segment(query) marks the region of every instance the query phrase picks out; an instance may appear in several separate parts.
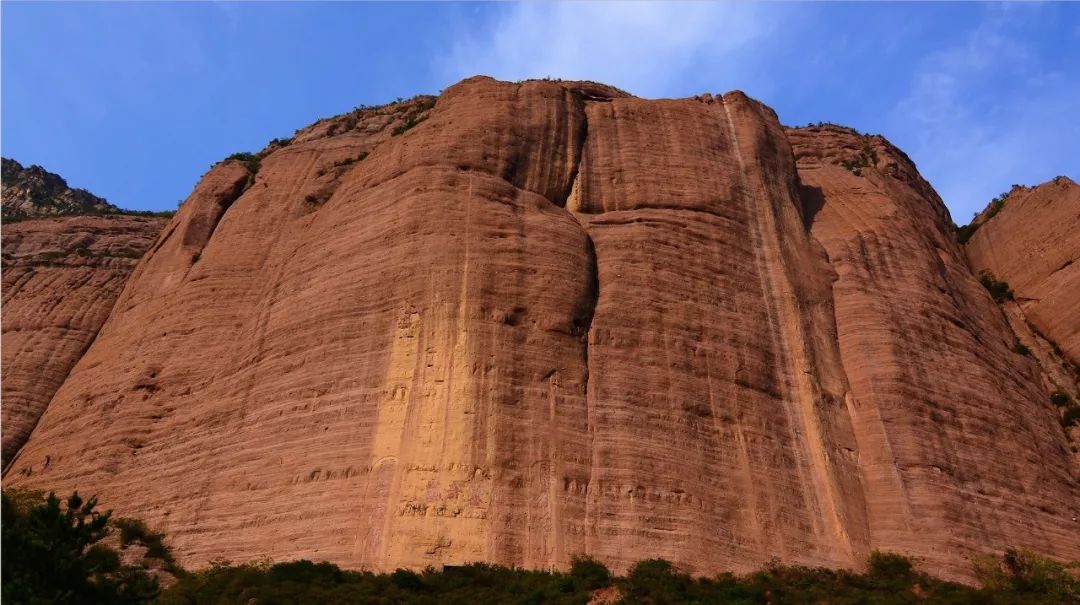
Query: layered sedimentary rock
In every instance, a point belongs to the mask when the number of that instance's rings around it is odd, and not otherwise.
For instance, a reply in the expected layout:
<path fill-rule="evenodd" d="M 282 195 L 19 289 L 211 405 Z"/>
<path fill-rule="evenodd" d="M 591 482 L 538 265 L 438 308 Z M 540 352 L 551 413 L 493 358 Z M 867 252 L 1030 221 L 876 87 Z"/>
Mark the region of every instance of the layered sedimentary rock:
<path fill-rule="evenodd" d="M 872 548 L 912 553 L 939 564 L 944 574 L 962 576 L 968 564 L 956 555 L 1002 544 L 1023 544 L 1063 558 L 1076 558 L 1078 547 L 1076 465 L 1069 460 L 1068 444 L 1033 359 L 1013 351 L 1015 338 L 1004 315 L 967 267 L 944 205 L 905 155 L 880 137 L 862 136 L 848 129 L 827 126 L 788 131 L 798 162 L 810 233 L 824 247 L 836 275 L 833 290 L 840 350 L 850 389 L 846 403 L 855 429 Z"/>
<path fill-rule="evenodd" d="M 534 567 L 565 566 L 573 554 L 591 554 L 621 571 L 638 559 L 664 556 L 691 572 L 746 571 L 774 558 L 811 565 L 858 566 L 873 547 L 922 555 L 932 571 L 963 578 L 969 553 L 1019 544 L 1065 558 L 1079 558 L 1076 471 L 1033 363 L 1012 353 L 1009 326 L 963 262 L 943 206 L 901 153 L 875 140 L 880 157 L 857 177 L 843 168 L 851 133 L 791 132 L 800 161 L 772 111 L 740 93 L 648 102 L 599 84 L 564 82 L 504 83 L 473 77 L 432 98 L 360 111 L 316 124 L 263 151 L 260 164 L 224 161 L 206 175 L 139 265 L 98 338 L 72 371 L 6 475 L 13 484 L 99 493 L 103 503 L 165 532 L 185 565 L 198 566 L 212 559 L 309 558 L 380 570 L 482 560 Z"/>
<path fill-rule="evenodd" d="M 996 279 L 1006 282 L 1013 291 L 1026 318 L 1043 334 L 1058 345 L 1072 363 L 1080 363 L 1080 186 L 1067 177 L 1058 178 L 1033 188 L 1017 187 L 981 214 L 972 224 L 978 226 L 964 246 L 973 271 L 980 272 L 987 271 Z"/>
<path fill-rule="evenodd" d="M 137 260 L 156 238 L 165 220 L 156 218 L 111 216 L 107 217 L 77 217 L 29 220 L 4 226 L 2 242 L 3 267 L 2 366 L 3 461 L 5 465 L 26 440 L 53 395 L 94 338 L 110 312 Z"/>

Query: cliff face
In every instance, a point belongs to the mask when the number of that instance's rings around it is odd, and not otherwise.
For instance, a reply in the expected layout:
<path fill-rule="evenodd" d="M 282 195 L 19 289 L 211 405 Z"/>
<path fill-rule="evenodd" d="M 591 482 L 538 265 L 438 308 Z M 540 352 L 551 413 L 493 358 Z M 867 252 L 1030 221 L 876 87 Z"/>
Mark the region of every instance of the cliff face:
<path fill-rule="evenodd" d="M 109 217 L 76 217 L 30 220 L 4 226 L 2 242 L 3 269 L 2 366 L 3 461 L 5 466 L 26 440 L 55 392 L 92 341 L 109 314 L 137 260 L 156 238 L 165 221 L 155 218 L 113 216 Z"/>
<path fill-rule="evenodd" d="M 877 160 L 857 177 L 831 161 L 864 144 L 850 132 L 783 131 L 771 110 L 739 93 L 649 102 L 598 84 L 537 81 L 513 84 L 473 77 L 432 98 L 359 111 L 303 129 L 288 145 L 268 148 L 258 167 L 228 160 L 210 170 L 140 263 L 96 340 L 61 387 L 4 479 L 15 484 L 98 493 L 104 504 L 164 531 L 187 566 L 222 557 L 234 560 L 310 558 L 375 569 L 485 561 L 539 567 L 566 565 L 573 554 L 592 554 L 620 571 L 635 560 L 663 556 L 694 572 L 754 569 L 772 558 L 812 565 L 857 566 L 873 547 L 917 554 L 936 572 L 963 578 L 970 552 L 1016 545 L 1077 559 L 1077 472 L 1033 363 L 1012 353 L 1010 328 L 961 259 L 944 207 L 902 154 L 876 139 Z"/>
<path fill-rule="evenodd" d="M 1026 318 L 1043 334 L 1055 343 L 1073 363 L 1080 363 L 1080 186 L 1065 176 L 1032 188 L 1017 187 L 973 221 L 978 227 L 964 246 L 972 269 L 976 272 L 986 271 L 1010 286 Z"/>
<path fill-rule="evenodd" d="M 789 130 L 798 162 L 810 233 L 825 249 L 836 276 L 833 287 L 840 352 L 851 389 L 846 403 L 855 428 L 872 548 L 917 554 L 940 563 L 948 574 L 962 575 L 968 563 L 949 553 L 973 552 L 990 545 L 1023 544 L 1074 559 L 1078 548 L 1076 466 L 1069 461 L 1068 443 L 1034 360 L 1013 351 L 1015 338 L 1004 315 L 967 267 L 944 205 L 904 154 L 879 137 L 863 137 L 850 130 L 828 127 Z"/>

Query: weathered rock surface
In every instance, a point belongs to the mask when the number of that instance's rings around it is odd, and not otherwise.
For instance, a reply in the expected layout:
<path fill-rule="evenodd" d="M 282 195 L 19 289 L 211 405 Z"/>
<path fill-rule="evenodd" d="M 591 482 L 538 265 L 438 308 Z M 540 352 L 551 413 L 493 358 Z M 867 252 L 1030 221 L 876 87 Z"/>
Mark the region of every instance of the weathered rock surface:
<path fill-rule="evenodd" d="M 976 272 L 988 271 L 997 279 L 1009 284 L 1026 318 L 1044 335 L 1059 346 L 1073 363 L 1080 363 L 1080 186 L 1065 176 L 1032 188 L 1017 187 L 1004 197 L 999 208 L 989 208 L 973 221 L 978 227 L 964 246 L 972 269 Z"/>
<path fill-rule="evenodd" d="M 3 460 L 5 465 L 26 440 L 54 393 L 95 337 L 111 310 L 137 260 L 156 238 L 165 220 L 157 218 L 112 216 L 108 217 L 78 217 L 28 220 L 4 226 L 2 242 L 3 267 L 2 362 L 2 388 Z"/>
<path fill-rule="evenodd" d="M 746 571 L 774 558 L 811 565 L 857 566 L 873 547 L 922 555 L 932 571 L 963 578 L 969 553 L 1015 545 L 1079 559 L 1076 469 L 1034 363 L 1013 353 L 1008 324 L 964 263 L 944 207 L 900 152 L 874 140 L 879 158 L 858 177 L 830 162 L 864 146 L 851 132 L 783 131 L 771 110 L 737 92 L 682 100 L 648 101 L 593 83 L 531 81 L 515 85 L 475 77 L 445 90 L 434 106 L 425 98 L 320 122 L 265 150 L 256 175 L 242 161 L 223 161 L 207 174 L 140 263 L 97 339 L 69 375 L 4 478 L 15 484 L 98 493 L 103 503 L 165 532 L 184 564 L 196 567 L 212 559 L 309 558 L 380 570 L 482 560 L 537 567 L 564 566 L 573 554 L 592 554 L 622 572 L 633 561 L 659 555 L 693 572 Z"/>
<path fill-rule="evenodd" d="M 956 242 L 946 208 L 905 155 L 879 137 L 863 137 L 851 130 L 827 127 L 789 130 L 803 185 L 807 223 L 814 238 L 822 244 L 837 275 L 833 288 L 840 352 L 851 389 L 846 404 L 854 424 L 872 548 L 912 553 L 924 558 L 947 575 L 962 577 L 968 564 L 957 554 L 1020 543 L 1059 557 L 1075 559 L 1080 548 L 1080 528 L 1077 524 L 1077 469 L 1035 362 L 1012 351 L 1015 338 L 1003 314 L 970 271 Z"/>

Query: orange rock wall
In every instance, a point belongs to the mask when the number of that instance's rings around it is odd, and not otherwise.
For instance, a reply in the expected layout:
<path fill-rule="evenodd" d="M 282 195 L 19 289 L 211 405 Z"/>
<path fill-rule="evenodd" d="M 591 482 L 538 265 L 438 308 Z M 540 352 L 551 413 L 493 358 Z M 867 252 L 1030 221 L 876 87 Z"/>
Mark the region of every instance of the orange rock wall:
<path fill-rule="evenodd" d="M 958 554 L 1022 544 L 1048 554 L 1075 560 L 1080 544 L 1077 522 L 1077 468 L 1034 360 L 1011 351 L 1015 338 L 1002 312 L 968 269 L 943 204 L 904 154 L 879 137 L 863 137 L 845 129 L 825 127 L 788 130 L 798 161 L 811 235 L 823 245 L 836 275 L 833 287 L 840 352 L 852 391 L 846 403 L 855 426 L 861 473 L 866 493 L 871 548 L 922 556 L 943 574 L 959 578 L 971 570 L 967 561 Z M 856 163 L 865 152 L 871 165 L 848 171 L 842 162 Z"/>
<path fill-rule="evenodd" d="M 645 101 L 590 83 L 528 82 L 514 85 L 476 77 L 447 89 L 432 110 L 417 104 L 360 112 L 344 131 L 327 120 L 301 132 L 288 147 L 269 150 L 253 178 L 242 162 L 222 162 L 207 174 L 139 266 L 100 335 L 66 380 L 4 479 L 16 484 L 99 493 L 103 503 L 165 531 L 186 566 L 214 559 L 309 558 L 380 570 L 481 560 L 534 567 L 565 566 L 573 554 L 592 554 L 621 571 L 638 559 L 665 556 L 691 572 L 748 571 L 775 557 L 809 565 L 858 566 L 872 547 L 919 554 L 932 570 L 962 578 L 969 552 L 1018 544 L 1076 559 L 1077 471 L 1044 400 L 1035 365 L 1012 354 L 1008 325 L 962 262 L 943 207 L 898 151 L 882 150 L 902 175 L 874 170 L 858 180 L 838 167 L 796 162 L 787 136 L 771 110 L 739 93 L 674 101 Z M 412 113 L 428 118 L 396 137 L 390 129 Z M 795 151 L 834 145 L 794 135 Z"/>
<path fill-rule="evenodd" d="M 3 225 L 2 397 L 3 459 L 5 466 L 27 439 L 55 392 L 92 341 L 109 314 L 138 258 L 153 242 L 164 223 L 160 218 L 115 217 L 82 217 L 30 220 Z"/>
<path fill-rule="evenodd" d="M 1080 186 L 1067 177 L 1060 177 L 1034 188 L 1018 188 L 1008 194 L 1000 211 L 990 218 L 985 212 L 980 225 L 965 246 L 965 251 L 974 272 L 989 271 L 997 279 L 1007 282 L 1014 292 L 1027 320 L 1048 338 L 1059 346 L 1073 363 L 1080 364 Z"/>

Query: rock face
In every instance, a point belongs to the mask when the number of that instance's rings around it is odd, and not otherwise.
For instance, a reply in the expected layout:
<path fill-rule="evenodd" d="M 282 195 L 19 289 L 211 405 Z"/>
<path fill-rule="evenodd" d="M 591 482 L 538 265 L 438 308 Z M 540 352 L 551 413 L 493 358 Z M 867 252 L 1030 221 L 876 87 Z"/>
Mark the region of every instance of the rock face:
<path fill-rule="evenodd" d="M 103 503 L 165 532 L 185 565 L 198 566 L 212 559 L 309 558 L 380 570 L 482 560 L 534 567 L 566 566 L 573 554 L 591 554 L 620 571 L 642 558 L 663 557 L 698 573 L 753 569 L 773 558 L 810 565 L 858 566 L 875 547 L 921 555 L 931 571 L 965 578 L 970 553 L 1019 544 L 1064 558 L 1080 558 L 1077 470 L 1034 363 L 1013 353 L 1010 327 L 963 261 L 944 208 L 904 155 L 875 138 L 876 159 L 856 176 L 838 165 L 865 143 L 850 131 L 784 131 L 771 110 L 740 93 L 650 102 L 595 83 L 533 81 L 515 84 L 474 77 L 428 98 L 324 120 L 267 149 L 258 165 L 224 161 L 209 171 L 136 269 L 97 339 L 71 372 L 4 478 L 14 484 L 98 493 Z"/>
<path fill-rule="evenodd" d="M 25 168 L 17 161 L 3 157 L 2 161 L 2 215 L 7 220 L 31 217 L 112 213 L 117 213 L 120 209 L 83 189 L 71 189 L 63 178 L 36 165 Z"/>
<path fill-rule="evenodd" d="M 1080 363 L 1080 186 L 1065 176 L 1032 188 L 1017 187 L 977 217 L 973 224 L 978 226 L 964 247 L 972 269 L 976 272 L 988 271 L 994 278 L 1006 282 L 1012 289 L 1025 316 L 1039 331 L 1056 344 L 1073 363 Z"/>
<path fill-rule="evenodd" d="M 75 217 L 29 220 L 4 226 L 2 242 L 3 267 L 2 366 L 3 460 L 5 465 L 26 440 L 55 392 L 92 341 L 109 314 L 137 260 L 156 238 L 165 220 L 156 218 L 110 216 L 106 217 Z"/>
<path fill-rule="evenodd" d="M 907 157 L 880 137 L 865 137 L 849 130 L 829 126 L 788 131 L 799 165 L 809 231 L 825 250 L 837 277 L 832 286 L 840 350 L 850 389 L 846 403 L 855 428 L 872 548 L 911 553 L 939 563 L 946 574 L 962 577 L 967 563 L 950 555 L 997 544 L 1022 544 L 1073 559 L 1080 544 L 1077 522 L 1077 466 L 1070 462 L 1067 442 L 1034 360 L 1013 351 L 1015 336 L 991 297 L 972 275 L 955 240 L 947 210 Z"/>

